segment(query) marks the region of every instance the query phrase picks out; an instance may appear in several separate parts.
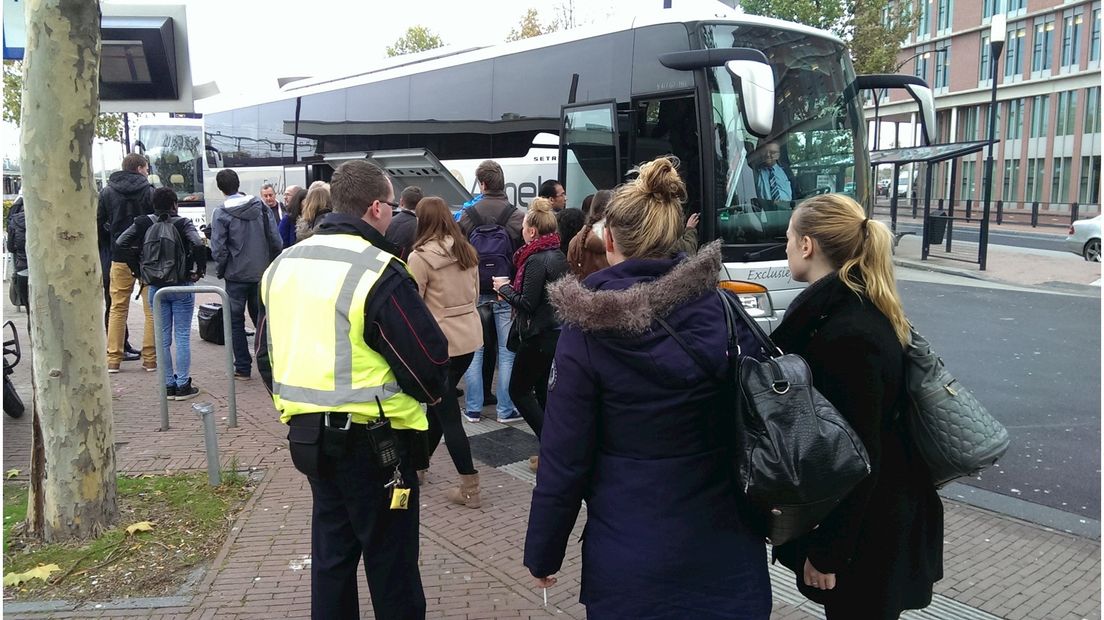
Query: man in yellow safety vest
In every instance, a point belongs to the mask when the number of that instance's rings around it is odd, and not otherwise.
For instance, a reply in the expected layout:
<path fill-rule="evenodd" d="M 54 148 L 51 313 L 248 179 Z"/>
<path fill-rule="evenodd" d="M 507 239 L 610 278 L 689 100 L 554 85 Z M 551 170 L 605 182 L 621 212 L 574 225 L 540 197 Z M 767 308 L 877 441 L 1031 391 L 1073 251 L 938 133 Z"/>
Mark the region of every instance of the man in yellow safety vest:
<path fill-rule="evenodd" d="M 326 215 L 314 235 L 284 251 L 265 271 L 260 290 L 267 313 L 266 334 L 272 368 L 272 396 L 283 422 L 289 425 L 290 454 L 297 469 L 308 477 L 314 499 L 312 525 L 312 619 L 359 618 L 356 574 L 362 555 L 376 618 L 424 618 L 425 600 L 418 569 L 418 527 L 419 507 L 416 468 L 426 467 L 424 433 L 428 423 L 421 403 L 435 404 L 446 393 L 448 350 L 446 339 L 418 293 L 417 286 L 391 244 L 384 239 L 394 205 L 394 189 L 385 172 L 365 160 L 342 163 L 331 179 L 333 212 Z"/>

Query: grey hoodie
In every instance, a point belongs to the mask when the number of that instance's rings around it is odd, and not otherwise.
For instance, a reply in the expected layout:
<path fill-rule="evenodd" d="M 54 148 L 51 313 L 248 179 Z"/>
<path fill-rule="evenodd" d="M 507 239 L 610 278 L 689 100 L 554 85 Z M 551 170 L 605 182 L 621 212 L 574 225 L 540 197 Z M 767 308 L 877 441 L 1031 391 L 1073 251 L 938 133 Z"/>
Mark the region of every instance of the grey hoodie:
<path fill-rule="evenodd" d="M 224 205 L 215 209 L 212 218 L 212 236 L 211 243 L 213 258 L 216 262 L 217 276 L 229 281 L 244 282 L 259 282 L 264 271 L 270 263 L 282 250 L 282 242 L 270 210 L 257 197 L 240 194 L 226 197 Z"/>

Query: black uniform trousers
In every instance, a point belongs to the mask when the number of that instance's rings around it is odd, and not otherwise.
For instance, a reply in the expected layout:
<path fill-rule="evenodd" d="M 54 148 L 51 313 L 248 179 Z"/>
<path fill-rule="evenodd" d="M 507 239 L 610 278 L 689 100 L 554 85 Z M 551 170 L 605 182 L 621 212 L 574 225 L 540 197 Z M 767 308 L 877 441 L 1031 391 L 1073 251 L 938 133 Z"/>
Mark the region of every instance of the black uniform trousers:
<path fill-rule="evenodd" d="M 418 566 L 419 546 L 419 497 L 415 467 L 411 457 L 413 431 L 399 431 L 400 468 L 405 484 L 412 490 L 406 510 L 390 510 L 390 490 L 384 486 L 392 477 L 393 470 L 383 470 L 375 466 L 372 450 L 364 435 L 354 432 L 349 450 L 343 457 L 335 458 L 323 454 L 320 458 L 320 475 L 308 476 L 313 496 L 312 529 L 312 619 L 317 620 L 351 620 L 359 618 L 357 567 L 362 556 L 375 617 L 380 620 L 419 620 L 425 618 L 426 604 Z"/>

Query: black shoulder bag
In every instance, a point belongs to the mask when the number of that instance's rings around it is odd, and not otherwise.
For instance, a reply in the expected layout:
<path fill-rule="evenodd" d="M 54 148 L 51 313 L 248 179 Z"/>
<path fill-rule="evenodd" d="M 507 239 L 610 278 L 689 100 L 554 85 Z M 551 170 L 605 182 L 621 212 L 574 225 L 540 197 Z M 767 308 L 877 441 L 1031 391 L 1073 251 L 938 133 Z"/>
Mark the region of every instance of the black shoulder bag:
<path fill-rule="evenodd" d="M 870 471 L 870 461 L 862 442 L 833 405 L 814 388 L 808 364 L 799 355 L 782 353 L 743 308 L 739 300 L 727 293 L 718 291 L 724 309 L 730 349 L 737 352 L 736 363 L 731 365 L 725 386 L 733 396 L 726 412 L 735 418 L 735 435 L 732 439 L 734 481 L 744 502 L 751 528 L 775 545 L 783 544 L 813 530 L 831 511 Z M 738 321 L 751 331 L 768 357 L 764 362 L 742 354 L 738 345 Z M 700 354 L 692 349 L 662 318 L 659 323 L 709 376 L 714 374 Z"/>

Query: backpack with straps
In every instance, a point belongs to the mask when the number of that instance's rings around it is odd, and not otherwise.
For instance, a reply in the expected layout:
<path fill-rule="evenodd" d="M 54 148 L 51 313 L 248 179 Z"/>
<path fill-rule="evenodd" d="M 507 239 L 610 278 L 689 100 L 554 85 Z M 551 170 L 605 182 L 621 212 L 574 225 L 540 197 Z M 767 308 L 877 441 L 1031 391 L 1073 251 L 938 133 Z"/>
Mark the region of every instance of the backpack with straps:
<path fill-rule="evenodd" d="M 146 284 L 160 287 L 177 285 L 187 279 L 187 260 L 183 240 L 174 223 L 176 217 L 163 220 L 155 220 L 144 236 L 139 263 L 141 280 Z"/>
<path fill-rule="evenodd" d="M 517 209 L 513 205 L 504 209 L 497 219 L 488 224 L 473 206 L 468 211 L 469 217 L 475 225 L 469 234 L 469 240 L 476 250 L 479 258 L 479 283 L 481 292 L 493 292 L 492 278 L 496 276 L 513 277 L 513 263 L 514 243 L 505 227 L 511 216 Z"/>

